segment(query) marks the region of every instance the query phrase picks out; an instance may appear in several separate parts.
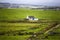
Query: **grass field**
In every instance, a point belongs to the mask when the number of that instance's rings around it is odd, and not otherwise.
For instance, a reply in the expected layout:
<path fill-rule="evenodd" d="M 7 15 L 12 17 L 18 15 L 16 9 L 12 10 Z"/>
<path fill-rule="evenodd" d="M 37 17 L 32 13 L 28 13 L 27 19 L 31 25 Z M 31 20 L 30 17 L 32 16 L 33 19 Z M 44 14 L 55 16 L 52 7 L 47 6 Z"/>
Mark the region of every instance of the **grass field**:
<path fill-rule="evenodd" d="M 51 23 L 51 22 L 48 22 L 48 23 L 29 23 L 29 22 L 28 23 L 25 22 L 26 23 L 22 22 L 22 23 L 19 22 L 19 23 L 9 23 L 9 22 L 1 22 L 1 20 L 8 20 L 9 21 L 9 20 L 20 20 L 26 18 L 26 16 L 35 16 L 36 18 L 38 18 L 38 19 L 46 19 L 46 20 L 51 20 L 53 21 L 56 20 L 57 21 L 60 22 L 60 10 L 57 11 L 57 10 L 33 10 L 31 9 L 31 10 L 28 10 L 28 9 L 0 9 L 0 40 L 27 40 L 28 38 L 31 37 L 33 34 L 35 34 L 41 31 L 42 31 L 47 28 L 50 27 L 53 23 L 55 23 L 55 22 L 53 22 Z M 53 36 L 48 36 L 48 39 L 42 39 L 42 40 L 59 40 L 60 36 L 53 35 Z M 60 32 L 60 30 L 59 29 L 56 29 L 54 31 Z M 39 39 L 36 40 L 40 40 L 40 37 L 41 37 L 39 33 L 39 36 L 37 36 Z M 32 37 L 33 38 L 32 40 L 35 40 L 35 38 Z M 55 37 L 56 39 L 54 39 Z M 23 33 L 21 34 L 21 33 Z M 47 31 L 48 31 L 48 30 Z M 23 34 L 23 35 L 22 35 Z"/>
<path fill-rule="evenodd" d="M 42 19 L 49 19 L 60 20 L 60 11 L 48 10 L 32 10 L 20 9 L 0 9 L 0 20 L 16 20 L 24 18 L 26 18 L 26 16 L 31 16 L 29 15 L 34 16 L 37 18 Z"/>

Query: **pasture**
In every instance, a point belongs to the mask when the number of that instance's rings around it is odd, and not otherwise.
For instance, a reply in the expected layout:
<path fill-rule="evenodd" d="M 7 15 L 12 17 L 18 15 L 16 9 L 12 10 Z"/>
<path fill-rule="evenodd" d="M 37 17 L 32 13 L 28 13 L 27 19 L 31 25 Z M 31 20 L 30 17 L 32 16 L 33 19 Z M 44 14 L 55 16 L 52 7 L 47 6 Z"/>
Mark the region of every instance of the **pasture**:
<path fill-rule="evenodd" d="M 38 38 L 37 40 L 40 40 L 41 38 L 40 38 L 41 36 L 40 35 L 43 35 L 42 37 L 47 36 L 43 34 L 45 33 L 45 30 L 48 31 L 48 29 L 49 27 L 51 28 L 54 27 L 54 23 L 57 23 L 60 24 L 60 11 L 59 10 L 57 11 L 57 10 L 32 10 L 32 9 L 0 9 L 0 40 L 29 40 L 30 37 L 32 37 L 32 39 L 31 40 L 35 40 L 36 38 Z M 40 20 L 37 23 L 36 22 L 35 23 L 31 21 L 31 22 L 28 21 L 28 22 L 24 22 L 22 21 L 22 22 L 16 22 L 17 20 L 20 21 L 20 20 L 24 20 L 27 16 L 34 16 Z M 45 38 L 45 39 L 43 38 L 43 40 L 59 40 L 60 36 L 53 35 L 53 36 L 48 36 L 48 39 Z M 60 32 L 59 28 L 58 29 L 51 30 L 55 32 L 56 31 L 56 32 Z M 34 35 L 34 34 L 37 35 L 35 38 L 31 36 Z M 43 22 L 40 22 L 41 21 L 43 20 Z M 54 39 L 54 36 L 56 39 Z M 13 23 L 14 20 L 15 22 Z M 4 22 L 5 20 L 6 22 Z M 45 20 L 45 19 L 47 19 Z M 49 20 L 51 20 L 49 21 Z M 47 21 L 45 22 L 45 21 Z M 37 35 L 37 34 L 39 34 Z M 3 20 L 3 21 L 2 20 Z M 25 20 L 26 21 L 26 20 Z M 9 22 L 8 22 L 9 21 Z M 38 23 L 39 22 L 39 23 Z M 46 29 L 47 29 L 47 30 Z M 59 34 L 60 35 L 60 34 Z M 39 35 L 39 36 L 38 35 Z"/>
<path fill-rule="evenodd" d="M 17 20 L 22 19 L 27 17 L 25 16 L 35 16 L 36 18 L 43 19 L 51 19 L 56 20 L 60 20 L 60 11 L 58 10 L 59 11 L 51 10 L 33 10 L 21 9 L 0 9 L 0 20 Z"/>

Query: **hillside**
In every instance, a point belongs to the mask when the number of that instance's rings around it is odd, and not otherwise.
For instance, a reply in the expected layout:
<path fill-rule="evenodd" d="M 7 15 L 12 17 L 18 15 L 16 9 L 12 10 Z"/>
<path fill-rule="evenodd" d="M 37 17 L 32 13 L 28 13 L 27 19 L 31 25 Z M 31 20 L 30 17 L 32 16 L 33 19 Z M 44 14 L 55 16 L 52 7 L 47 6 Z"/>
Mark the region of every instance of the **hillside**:
<path fill-rule="evenodd" d="M 0 20 L 17 20 L 25 18 L 28 16 L 35 16 L 36 18 L 43 19 L 49 19 L 56 20 L 60 20 L 60 11 L 50 10 L 34 10 L 22 9 L 0 9 Z"/>
<path fill-rule="evenodd" d="M 57 10 L 32 10 L 32 9 L 26 9 L 25 7 L 23 10 L 22 8 L 19 9 L 18 8 L 6 9 L 6 8 L 5 9 L 0 9 L 0 40 L 59 40 L 60 39 L 60 36 L 58 36 L 58 33 L 59 33 L 59 35 L 60 35 L 59 31 L 60 32 L 60 10 L 57 11 Z M 38 18 L 38 20 L 37 21 L 34 21 L 34 20 L 25 20 L 27 16 L 34 16 L 35 18 Z M 54 34 L 54 31 L 56 34 Z M 50 33 L 49 31 L 51 31 Z M 51 34 L 51 33 L 53 33 Z M 59 28 L 58 27 L 59 27 Z M 53 30 L 54 29 L 54 30 Z M 53 34 L 53 35 L 52 35 Z"/>

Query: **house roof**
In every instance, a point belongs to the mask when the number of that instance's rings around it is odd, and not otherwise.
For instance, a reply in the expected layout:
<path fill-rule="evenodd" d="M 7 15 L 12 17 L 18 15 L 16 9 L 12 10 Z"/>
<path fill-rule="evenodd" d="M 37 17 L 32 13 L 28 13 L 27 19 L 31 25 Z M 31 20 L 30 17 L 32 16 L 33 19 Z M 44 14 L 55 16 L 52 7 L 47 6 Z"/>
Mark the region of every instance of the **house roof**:
<path fill-rule="evenodd" d="M 36 18 L 33 16 L 27 16 L 30 18 Z"/>

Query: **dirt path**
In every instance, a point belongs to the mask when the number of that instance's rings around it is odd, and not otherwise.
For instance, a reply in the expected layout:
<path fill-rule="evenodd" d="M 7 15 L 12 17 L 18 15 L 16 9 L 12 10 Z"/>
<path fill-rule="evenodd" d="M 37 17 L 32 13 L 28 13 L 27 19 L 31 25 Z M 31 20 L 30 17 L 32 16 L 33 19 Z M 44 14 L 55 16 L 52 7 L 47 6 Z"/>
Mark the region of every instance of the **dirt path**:
<path fill-rule="evenodd" d="M 45 32 L 44 34 L 46 34 L 51 31 L 59 27 L 60 27 L 60 24 L 59 24 L 54 27 Z"/>
<path fill-rule="evenodd" d="M 39 32 L 34 35 L 33 35 L 27 40 L 33 40 L 35 37 L 35 39 L 40 40 L 40 37 L 37 39 L 38 36 L 41 36 L 41 38 L 43 37 L 40 35 L 43 35 L 43 36 L 47 34 L 51 31 L 59 27 L 60 25 L 59 23 L 53 23 L 53 24 L 41 31 L 42 32 L 44 33 L 40 34 L 39 33 Z"/>

